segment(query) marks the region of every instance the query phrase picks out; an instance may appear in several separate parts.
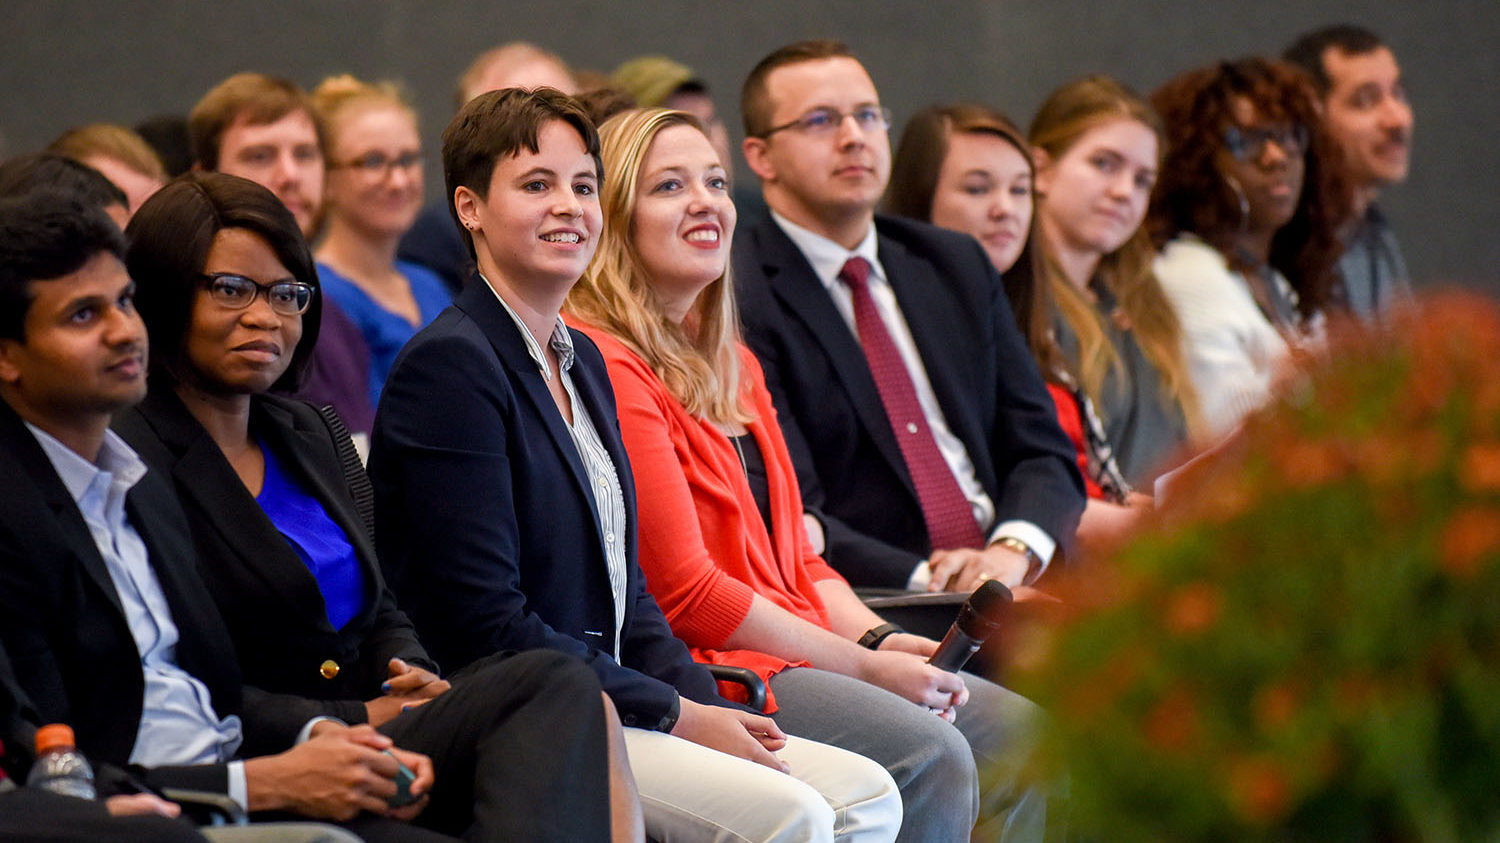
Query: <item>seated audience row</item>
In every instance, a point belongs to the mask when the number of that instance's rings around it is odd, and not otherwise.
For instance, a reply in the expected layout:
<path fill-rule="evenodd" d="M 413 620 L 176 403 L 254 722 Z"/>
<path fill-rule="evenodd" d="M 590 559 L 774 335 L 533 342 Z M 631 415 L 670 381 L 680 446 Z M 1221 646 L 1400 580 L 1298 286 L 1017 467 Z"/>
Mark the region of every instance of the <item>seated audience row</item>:
<path fill-rule="evenodd" d="M 226 455 L 206 432 L 172 473 L 152 471 L 109 426 L 111 413 L 137 403 L 146 392 L 146 337 L 119 230 L 97 209 L 47 191 L 11 200 L 0 215 L 7 323 L 0 345 L 0 411 L 8 485 L 0 560 L 0 642 L 17 657 L 16 677 L 40 721 L 71 723 L 82 751 L 100 763 L 139 765 L 150 782 L 227 793 L 249 811 L 284 811 L 348 821 L 367 839 L 420 839 L 424 834 L 397 821 L 413 818 L 452 837 L 476 832 L 481 839 L 533 839 L 566 830 L 603 840 L 609 826 L 608 709 L 591 674 L 557 654 L 526 654 L 475 670 L 430 705 L 413 705 L 447 688 L 428 672 L 381 658 L 394 654 L 427 663 L 371 568 L 366 570 L 362 619 L 341 638 L 312 648 L 351 663 L 346 682 L 333 658 L 299 672 L 301 639 L 265 638 L 268 625 L 324 622 L 320 594 L 288 605 L 282 571 L 270 570 L 259 605 L 246 602 L 239 629 L 230 628 L 204 579 L 261 582 L 202 551 L 225 542 L 220 526 L 253 525 L 254 508 L 211 523 L 185 519 L 166 480 L 211 482 Z M 183 381 L 218 432 L 231 436 L 234 398 L 211 374 L 253 389 L 256 374 L 274 381 L 296 356 L 277 354 L 233 313 L 262 326 L 311 273 L 311 261 L 291 214 L 266 190 L 230 176 L 206 176 L 172 185 L 144 204 L 132 231 L 149 232 L 132 245 L 132 266 L 147 285 L 176 287 L 156 300 L 183 334 L 166 357 L 165 390 Z M 261 672 L 265 688 L 242 683 L 235 639 L 246 640 L 245 623 L 259 636 L 267 661 L 280 658 L 280 672 Z M 277 278 L 263 308 L 253 285 L 247 309 L 218 287 L 245 272 Z M 533 787 L 551 810 L 535 814 L 510 811 L 508 799 Z M 402 764 L 413 772 L 410 806 L 386 807 Z M 207 199 L 213 185 L 248 188 L 249 201 L 216 207 Z M 255 449 L 239 448 L 233 460 L 251 477 Z M 186 230 L 204 233 L 196 251 L 183 249 L 178 236 Z M 620 759 L 614 787 L 630 787 Z M 381 694 L 370 694 L 385 670 L 391 675 Z M 528 768 L 513 764 L 528 751 L 537 762 Z M 432 758 L 448 772 L 438 787 Z M 308 448 L 318 440 L 298 434 L 296 447 Z M 230 272 L 202 280 L 222 262 Z M 269 238 L 288 251 L 275 256 Z M 176 274 L 152 275 L 165 264 Z"/>
<path fill-rule="evenodd" d="M 785 733 L 774 720 L 723 700 L 706 668 L 694 662 L 648 591 L 637 557 L 636 493 L 615 418 L 614 400 L 598 349 L 562 325 L 558 311 L 599 245 L 602 219 L 598 193 L 603 172 L 597 132 L 577 103 L 554 89 L 511 89 L 479 95 L 465 104 L 443 135 L 443 163 L 453 211 L 479 271 L 449 309 L 405 347 L 391 371 L 379 408 L 370 455 L 381 560 L 398 595 L 440 659 L 459 665 L 503 651 L 547 648 L 574 654 L 591 665 L 625 722 L 625 744 L 641 791 L 648 833 L 659 839 L 727 836 L 753 840 L 889 839 L 901 816 L 901 799 L 887 771 L 854 753 Z"/>
<path fill-rule="evenodd" d="M 721 129 L 678 110 L 630 109 L 595 130 L 558 58 L 520 43 L 487 53 L 463 77 L 457 115 L 444 133 L 445 220 L 422 231 L 420 141 L 414 112 L 393 88 L 333 76 L 311 96 L 284 79 L 240 73 L 209 92 L 188 120 L 199 170 L 166 186 L 127 130 L 95 125 L 60 137 L 52 154 L 0 165 L 0 238 L 0 289 L 16 316 L 0 333 L 0 457 L 23 482 L 0 524 L 0 645 L 16 659 L 11 695 L 22 720 L 71 722 L 87 755 L 159 783 L 225 792 L 249 810 L 335 819 L 367 839 L 669 839 L 727 835 L 750 840 L 1042 840 L 1050 788 L 1030 768 L 1041 713 L 1000 685 L 926 664 L 938 644 L 883 621 L 850 587 L 968 591 L 987 581 L 1044 588 L 1062 566 L 1083 570 L 1088 540 L 1124 530 L 1151 500 L 1135 491 L 1267 400 L 1290 347 L 1315 341 L 1327 313 L 1373 315 L 1408 295 L 1398 248 L 1372 202 L 1379 186 L 1404 177 L 1410 116 L 1389 51 L 1358 29 L 1310 34 L 1288 53 L 1314 76 L 1268 59 L 1227 61 L 1173 78 L 1146 101 L 1104 76 L 1065 84 L 1044 103 L 1025 139 L 1005 117 L 978 105 L 932 108 L 911 118 L 895 163 L 875 82 L 844 44 L 808 40 L 773 51 L 749 73 L 742 95 L 745 159 L 762 186 L 766 218 L 739 229 Z M 659 56 L 623 64 L 615 78 L 639 101 L 710 100 L 690 70 Z M 761 713 L 730 701 L 698 660 L 753 672 L 768 690 Z M 468 253 L 440 259 L 453 280 L 396 258 L 406 240 Z M 102 207 L 129 221 L 127 250 Z M 311 841 L 338 829 L 285 829 Z M 1338 266 L 1346 243 L 1365 263 Z M 133 188 L 111 188 L 93 164 Z"/>

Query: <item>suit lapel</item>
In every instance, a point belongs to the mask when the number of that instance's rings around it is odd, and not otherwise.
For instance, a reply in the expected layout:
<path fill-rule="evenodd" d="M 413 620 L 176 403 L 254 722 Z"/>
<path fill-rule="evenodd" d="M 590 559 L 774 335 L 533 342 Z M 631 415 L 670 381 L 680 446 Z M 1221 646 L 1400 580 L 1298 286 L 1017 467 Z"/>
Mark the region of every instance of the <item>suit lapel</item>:
<path fill-rule="evenodd" d="M 762 244 L 763 267 L 772 291 L 783 303 L 785 312 L 803 323 L 827 356 L 836 372 L 839 385 L 846 391 L 863 425 L 880 452 L 915 496 L 915 491 L 862 347 L 825 288 L 804 256 L 773 220 L 769 218 L 761 222 L 758 234 Z"/>
<path fill-rule="evenodd" d="M 581 402 L 593 423 L 599 439 L 614 465 L 617 478 L 620 484 L 626 514 L 626 532 L 627 548 L 634 547 L 633 537 L 635 528 L 633 476 L 619 431 L 618 417 L 611 410 L 613 402 L 606 397 L 613 394 L 608 381 L 607 370 L 602 364 L 597 371 L 581 364 L 581 358 L 570 371 Z M 581 332 L 570 330 L 576 349 L 588 341 Z M 597 505 L 594 509 L 597 525 Z"/>
<path fill-rule="evenodd" d="M 469 284 L 461 293 L 456 303 L 473 319 L 488 339 L 508 373 L 509 380 L 532 406 L 535 418 L 540 419 L 557 454 L 568 467 L 576 489 L 589 504 L 597 534 L 596 539 L 602 548 L 603 532 L 584 465 L 564 420 L 535 361 L 528 352 L 520 327 L 499 302 L 494 292 L 483 279 L 479 278 Z"/>
<path fill-rule="evenodd" d="M 67 548 L 79 561 L 85 572 L 123 619 L 124 613 L 112 579 L 78 507 L 40 445 L 21 419 L 8 405 L 0 400 L 0 437 L 4 442 L 3 448 L 10 453 L 41 494 L 44 503 L 53 514 L 60 527 L 58 532 Z"/>
<path fill-rule="evenodd" d="M 238 665 L 233 659 L 233 646 L 211 595 L 195 567 L 195 551 L 191 536 L 180 516 L 169 520 L 164 514 L 176 511 L 177 507 L 170 491 L 158 477 L 149 475 L 127 495 L 127 507 L 131 522 L 147 548 L 148 561 L 167 601 L 172 621 L 178 631 L 177 664 L 206 684 L 212 694 L 214 710 L 221 716 L 239 711 Z"/>
<path fill-rule="evenodd" d="M 224 457 L 223 452 L 170 389 L 152 389 L 140 410 L 172 455 L 171 475 L 177 488 L 201 490 L 199 494 L 182 495 L 182 505 L 200 511 L 234 559 L 239 570 L 232 577 L 259 580 L 289 605 L 289 611 L 300 617 L 327 617 L 315 579 L 284 537 L 275 528 Z"/>
<path fill-rule="evenodd" d="M 322 507 L 327 515 L 343 532 L 355 551 L 363 572 L 363 588 L 364 600 L 361 612 L 346 629 L 361 627 L 368 616 L 377 608 L 380 599 L 375 589 L 380 577 L 372 538 L 365 532 L 365 522 L 353 506 L 343 480 L 343 465 L 332 445 L 327 428 L 319 418 L 314 429 L 300 426 L 296 417 L 283 407 L 266 401 L 258 401 L 253 405 L 251 426 L 263 440 L 291 458 L 282 461 L 283 466 Z M 326 603 L 319 617 L 327 624 Z M 259 413 L 264 415 L 264 423 L 256 424 Z M 297 561 L 305 572 L 306 567 L 298 556 Z"/>

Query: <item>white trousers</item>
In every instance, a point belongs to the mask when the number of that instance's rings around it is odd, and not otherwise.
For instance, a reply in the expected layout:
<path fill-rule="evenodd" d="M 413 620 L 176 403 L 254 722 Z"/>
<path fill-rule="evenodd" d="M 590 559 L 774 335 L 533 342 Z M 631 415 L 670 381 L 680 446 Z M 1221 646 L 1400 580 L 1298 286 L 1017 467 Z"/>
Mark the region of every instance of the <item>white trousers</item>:
<path fill-rule="evenodd" d="M 852 843 L 892 842 L 901 826 L 902 808 L 898 789 L 887 770 L 867 758 L 839 748 L 791 736 L 778 756 L 792 768 L 788 774 L 663 733 L 627 727 L 623 730 L 628 756 L 640 793 L 647 835 L 655 841 L 723 841 L 727 843 L 801 843 L 805 841 L 848 841 Z"/>

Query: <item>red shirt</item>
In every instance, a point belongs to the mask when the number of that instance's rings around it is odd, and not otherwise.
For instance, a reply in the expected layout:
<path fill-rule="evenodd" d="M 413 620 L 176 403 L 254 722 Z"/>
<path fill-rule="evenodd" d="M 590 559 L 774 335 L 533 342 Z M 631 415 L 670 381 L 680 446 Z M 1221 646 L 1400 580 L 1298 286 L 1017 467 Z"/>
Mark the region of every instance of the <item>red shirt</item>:
<path fill-rule="evenodd" d="M 1089 463 L 1082 409 L 1073 393 L 1065 387 L 1048 381 L 1046 386 L 1056 408 L 1058 423 L 1073 444 L 1075 451 L 1075 458 L 1085 483 L 1087 496 L 1092 499 L 1104 499 L 1105 494 L 1101 486 L 1093 478 Z"/>

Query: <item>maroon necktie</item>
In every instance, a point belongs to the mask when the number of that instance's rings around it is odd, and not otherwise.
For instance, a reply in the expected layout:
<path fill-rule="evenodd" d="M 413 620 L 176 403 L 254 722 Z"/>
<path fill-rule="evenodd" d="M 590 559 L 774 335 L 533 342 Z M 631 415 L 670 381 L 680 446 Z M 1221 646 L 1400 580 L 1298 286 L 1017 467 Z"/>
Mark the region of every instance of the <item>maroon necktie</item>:
<path fill-rule="evenodd" d="M 868 286 L 869 263 L 861 257 L 852 257 L 845 263 L 838 276 L 848 287 L 852 295 L 856 329 L 884 408 L 916 491 L 933 549 L 978 548 L 984 546 L 984 537 L 974 518 L 972 508 L 937 445 L 921 407 L 912 380 L 899 351 L 879 313 Z"/>

